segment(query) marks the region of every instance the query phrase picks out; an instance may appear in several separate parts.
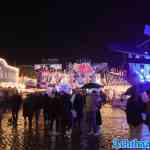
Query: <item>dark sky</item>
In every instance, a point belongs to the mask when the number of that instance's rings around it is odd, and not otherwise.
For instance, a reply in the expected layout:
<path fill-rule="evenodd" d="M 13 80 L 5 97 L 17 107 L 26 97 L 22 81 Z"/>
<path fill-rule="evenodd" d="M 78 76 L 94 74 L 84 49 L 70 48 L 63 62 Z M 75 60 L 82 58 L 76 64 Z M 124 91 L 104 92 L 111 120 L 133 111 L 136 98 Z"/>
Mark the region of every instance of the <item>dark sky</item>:
<path fill-rule="evenodd" d="M 71 0 L 52 0 L 47 1 L 41 1 L 41 3 L 27 1 L 14 4 L 14 0 L 8 7 L 7 3 L 0 12 L 0 54 L 1 56 L 11 60 L 22 61 L 33 60 L 31 61 L 37 60 L 41 58 L 48 57 L 64 57 L 82 55 L 98 55 L 101 57 L 106 56 L 106 48 L 108 43 L 115 42 L 123 42 L 125 41 L 132 42 L 132 40 L 139 40 L 143 35 L 143 28 L 145 23 L 149 23 L 150 20 L 149 15 L 149 7 L 150 2 L 143 0 L 142 1 L 134 0 L 103 0 L 99 1 Z"/>

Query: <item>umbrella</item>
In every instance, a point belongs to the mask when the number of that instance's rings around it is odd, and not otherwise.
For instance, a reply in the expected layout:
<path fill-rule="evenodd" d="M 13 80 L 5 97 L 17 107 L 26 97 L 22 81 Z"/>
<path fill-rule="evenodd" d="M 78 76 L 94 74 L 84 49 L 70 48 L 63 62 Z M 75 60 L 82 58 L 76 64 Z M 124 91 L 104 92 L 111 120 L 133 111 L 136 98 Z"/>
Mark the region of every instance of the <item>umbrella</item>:
<path fill-rule="evenodd" d="M 87 83 L 89 84 L 85 84 L 82 88 L 83 89 L 88 89 L 95 88 L 99 88 L 103 87 L 103 86 L 96 83 Z"/>

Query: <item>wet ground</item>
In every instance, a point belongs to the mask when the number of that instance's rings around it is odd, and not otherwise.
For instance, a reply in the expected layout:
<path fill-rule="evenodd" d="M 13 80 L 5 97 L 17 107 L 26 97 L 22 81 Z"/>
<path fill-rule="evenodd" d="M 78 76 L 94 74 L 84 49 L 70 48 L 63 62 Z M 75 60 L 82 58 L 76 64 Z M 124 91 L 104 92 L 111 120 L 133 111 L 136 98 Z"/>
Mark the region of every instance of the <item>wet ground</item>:
<path fill-rule="evenodd" d="M 85 132 L 80 136 L 78 133 L 78 131 L 74 131 L 71 139 L 67 138 L 65 138 L 61 135 L 57 136 L 45 130 L 44 131 L 44 127 L 42 119 L 41 118 L 40 125 L 38 132 L 33 128 L 32 132 L 28 132 L 30 131 L 28 129 L 24 127 L 24 121 L 22 117 L 22 113 L 20 112 L 18 125 L 17 129 L 14 129 L 9 125 L 8 120 L 10 116 L 10 114 L 9 113 L 5 114 L 2 124 L 2 129 L 0 129 L 0 150 L 81 150 L 111 150 L 112 139 L 115 137 L 122 138 L 127 138 L 128 136 L 128 126 L 126 123 L 126 119 L 125 114 L 122 110 L 115 108 L 112 109 L 110 105 L 106 105 L 102 110 L 103 123 L 101 131 L 101 135 L 96 137 L 92 135 L 88 136 Z"/>

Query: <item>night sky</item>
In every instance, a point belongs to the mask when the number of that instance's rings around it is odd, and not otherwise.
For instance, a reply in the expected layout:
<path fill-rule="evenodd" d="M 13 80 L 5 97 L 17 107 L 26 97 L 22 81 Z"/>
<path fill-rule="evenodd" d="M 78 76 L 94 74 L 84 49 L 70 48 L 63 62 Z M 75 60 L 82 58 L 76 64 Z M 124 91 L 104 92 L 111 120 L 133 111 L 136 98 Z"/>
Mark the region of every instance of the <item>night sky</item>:
<path fill-rule="evenodd" d="M 144 35 L 143 34 L 144 24 L 150 22 L 149 11 L 150 2 L 145 0 L 139 1 L 132 0 L 128 1 L 116 0 L 107 0 L 97 1 L 73 0 L 54 0 L 52 1 L 45 1 L 41 3 L 27 1 L 14 4 L 14 0 L 8 8 L 7 3 L 0 12 L 1 16 L 0 17 L 0 55 L 5 58 L 11 61 L 21 62 L 21 63 L 29 61 L 32 62 L 40 60 L 41 58 L 56 57 L 60 57 L 87 56 L 91 56 L 107 57 L 106 53 L 108 44 L 114 42 L 122 42 L 131 43 L 142 39 Z"/>

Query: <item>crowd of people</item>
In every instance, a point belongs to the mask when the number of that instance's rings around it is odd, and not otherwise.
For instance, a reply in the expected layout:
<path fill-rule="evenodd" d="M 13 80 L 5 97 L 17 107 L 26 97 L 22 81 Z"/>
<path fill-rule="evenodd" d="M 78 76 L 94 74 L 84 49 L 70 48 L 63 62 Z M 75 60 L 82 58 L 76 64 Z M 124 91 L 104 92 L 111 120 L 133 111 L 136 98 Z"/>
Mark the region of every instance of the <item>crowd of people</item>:
<path fill-rule="evenodd" d="M 6 97 L 2 100 L 0 102 L 0 109 L 1 111 L 0 116 L 0 120 L 1 122 L 3 118 L 3 114 L 9 110 L 11 111 L 12 115 L 12 116 L 9 120 L 13 127 L 17 127 L 18 118 L 18 114 L 20 110 L 22 110 L 24 119 L 25 126 L 28 125 L 30 131 L 33 127 L 33 120 L 35 120 L 36 129 L 38 129 L 39 125 L 39 121 L 41 121 L 41 115 L 43 115 L 45 128 L 51 130 L 49 131 L 54 131 L 54 122 L 56 122 L 56 129 L 55 133 L 57 134 L 61 134 L 68 137 L 71 137 L 72 131 L 72 130 L 76 128 L 79 129 L 81 135 L 84 127 L 85 128 L 83 124 L 84 121 L 87 126 L 87 133 L 90 134 L 99 135 L 100 131 L 100 126 L 102 123 L 101 115 L 100 110 L 102 106 L 106 101 L 106 97 L 103 93 L 93 89 L 92 91 L 87 93 L 85 90 L 77 89 L 73 90 L 72 94 L 69 94 L 64 91 L 57 92 L 54 88 L 50 93 L 43 92 L 41 93 L 34 93 L 27 95 L 27 97 L 23 100 L 21 96 L 17 93 Z"/>
<path fill-rule="evenodd" d="M 18 118 L 18 114 L 21 109 L 22 112 L 25 126 L 28 126 L 29 130 L 33 130 L 33 123 L 35 119 L 35 126 L 37 130 L 39 127 L 39 122 L 43 120 L 41 120 L 41 115 L 44 119 L 44 125 L 46 129 L 48 129 L 56 134 L 61 134 L 65 136 L 71 137 L 73 129 L 78 129 L 82 135 L 82 132 L 85 127 L 84 125 L 86 124 L 87 132 L 89 134 L 100 135 L 100 127 L 102 123 L 101 111 L 102 105 L 108 102 L 107 97 L 100 89 L 100 91 L 93 89 L 94 90 L 74 89 L 71 94 L 69 94 L 63 90 L 58 92 L 56 89 L 52 89 L 51 92 L 37 92 L 27 95 L 24 100 L 21 95 L 16 92 L 14 93 L 5 93 L 5 95 L 0 95 L 0 125 L 3 118 L 4 113 L 10 111 L 12 115 L 8 121 L 13 127 L 17 127 Z M 141 93 L 137 88 L 133 86 L 123 95 L 131 95 L 127 100 L 126 105 L 124 109 L 126 113 L 127 119 L 127 123 L 129 124 L 129 128 L 132 138 L 141 138 L 142 125 L 146 124 L 150 131 L 150 90 L 146 90 Z"/>

